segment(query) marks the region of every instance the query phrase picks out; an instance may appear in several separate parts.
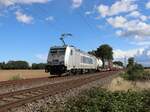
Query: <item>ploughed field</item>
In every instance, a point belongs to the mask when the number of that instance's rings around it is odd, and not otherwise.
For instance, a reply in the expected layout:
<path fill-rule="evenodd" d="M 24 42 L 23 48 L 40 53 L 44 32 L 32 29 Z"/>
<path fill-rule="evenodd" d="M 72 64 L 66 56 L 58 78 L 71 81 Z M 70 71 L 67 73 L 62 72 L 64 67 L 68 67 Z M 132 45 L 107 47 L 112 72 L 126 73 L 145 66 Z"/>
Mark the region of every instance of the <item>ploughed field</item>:
<path fill-rule="evenodd" d="M 15 80 L 15 78 L 22 79 L 38 78 L 45 77 L 49 77 L 49 75 L 47 72 L 46 74 L 44 70 L 0 70 L 0 81 Z"/>

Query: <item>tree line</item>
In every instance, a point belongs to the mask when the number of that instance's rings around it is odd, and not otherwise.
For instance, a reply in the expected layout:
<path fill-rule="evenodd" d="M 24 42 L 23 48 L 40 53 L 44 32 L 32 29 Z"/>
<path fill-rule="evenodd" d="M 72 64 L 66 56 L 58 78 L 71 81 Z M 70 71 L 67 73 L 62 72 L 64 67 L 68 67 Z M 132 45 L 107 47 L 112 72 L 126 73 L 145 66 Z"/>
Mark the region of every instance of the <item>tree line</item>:
<path fill-rule="evenodd" d="M 45 63 L 34 63 L 30 66 L 28 62 L 26 61 L 8 61 L 7 63 L 5 62 L 1 62 L 0 65 L 0 69 L 6 70 L 13 69 L 44 69 L 46 65 Z"/>

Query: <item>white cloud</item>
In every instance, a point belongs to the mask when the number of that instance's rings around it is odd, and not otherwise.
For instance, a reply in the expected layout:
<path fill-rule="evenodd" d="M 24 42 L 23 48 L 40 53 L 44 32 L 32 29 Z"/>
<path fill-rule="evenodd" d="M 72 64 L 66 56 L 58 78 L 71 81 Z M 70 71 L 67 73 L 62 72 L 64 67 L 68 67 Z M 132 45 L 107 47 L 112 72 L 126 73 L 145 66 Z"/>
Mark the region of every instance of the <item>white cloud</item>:
<path fill-rule="evenodd" d="M 147 21 L 145 20 L 150 19 L 150 17 L 149 16 L 141 15 L 140 18 L 142 21 Z"/>
<path fill-rule="evenodd" d="M 134 57 L 136 62 L 141 64 L 145 66 L 150 66 L 150 47 L 146 47 L 148 48 L 141 48 L 128 50 L 124 51 L 119 49 L 117 49 L 113 51 L 114 53 L 114 58 L 115 60 L 119 60 L 124 61 L 125 57 L 127 59 L 131 57 Z"/>
<path fill-rule="evenodd" d="M 56 19 L 52 16 L 50 16 L 46 18 L 46 21 L 54 21 Z"/>
<path fill-rule="evenodd" d="M 33 20 L 33 17 L 32 16 L 28 16 L 28 15 L 21 13 L 23 12 L 17 11 L 16 11 L 15 15 L 16 13 L 16 19 L 20 22 L 27 24 L 31 24 Z"/>
<path fill-rule="evenodd" d="M 139 48 L 141 49 L 133 49 L 125 51 L 118 49 L 117 49 L 113 51 L 114 53 L 114 58 L 115 60 L 120 59 L 124 59 L 126 56 L 126 58 L 133 57 L 139 52 L 143 51 L 143 48 Z"/>
<path fill-rule="evenodd" d="M 138 8 L 137 4 L 134 4 L 134 1 L 136 0 L 119 0 L 121 1 L 117 1 L 113 4 L 111 5 L 113 6 L 108 7 L 110 6 L 104 5 L 102 4 L 97 7 L 98 11 L 102 17 L 110 16 L 117 15 L 121 13 L 124 13 L 133 11 L 137 9 Z"/>
<path fill-rule="evenodd" d="M 138 63 L 143 64 L 145 66 L 150 66 L 150 47 L 147 48 L 142 51 L 143 52 L 139 54 L 139 53 L 136 54 L 135 59 Z"/>
<path fill-rule="evenodd" d="M 117 1 L 113 3 L 113 4 L 109 6 L 109 5 L 100 4 L 97 8 L 98 12 L 100 13 L 100 17 L 104 17 L 107 22 L 108 23 L 116 29 L 116 33 L 118 36 L 127 37 L 131 37 L 136 40 L 142 40 L 150 39 L 150 25 L 148 20 L 150 19 L 150 16 L 145 15 L 141 13 L 137 3 L 135 2 L 138 0 L 117 0 Z"/>
<path fill-rule="evenodd" d="M 75 8 L 79 8 L 83 2 L 83 0 L 72 0 L 72 7 Z"/>
<path fill-rule="evenodd" d="M 17 4 L 27 4 L 40 3 L 46 3 L 52 0 L 0 0 L 0 5 L 5 6 L 9 6 Z"/>
<path fill-rule="evenodd" d="M 131 17 L 141 19 L 139 20 L 145 21 L 150 18 L 149 16 L 142 15 L 139 11 L 135 11 L 131 12 L 131 13 L 127 15 L 127 17 Z"/>
<path fill-rule="evenodd" d="M 43 53 L 45 54 L 40 54 L 36 55 L 36 57 L 39 61 L 46 62 L 47 60 L 47 53 Z"/>
<path fill-rule="evenodd" d="M 150 46 L 150 41 L 140 41 L 136 42 L 131 42 L 131 44 L 141 46 Z"/>
<path fill-rule="evenodd" d="M 123 32 L 122 30 L 117 30 L 116 33 L 118 36 L 122 36 Z"/>
<path fill-rule="evenodd" d="M 139 17 L 141 15 L 139 11 L 135 11 L 131 12 L 128 16 L 135 17 Z"/>
<path fill-rule="evenodd" d="M 100 5 L 99 7 L 98 5 L 98 10 L 102 17 L 104 17 L 108 15 L 110 15 L 109 12 L 109 7 L 105 5 Z"/>
<path fill-rule="evenodd" d="M 149 9 L 150 9 L 150 1 L 146 3 L 146 8 Z"/>
<path fill-rule="evenodd" d="M 112 18 L 112 17 L 107 19 L 107 22 L 116 28 L 120 28 L 124 27 L 124 25 L 127 21 L 127 19 L 121 16 L 116 16 L 118 17 Z"/>
<path fill-rule="evenodd" d="M 9 6 L 14 4 L 13 1 L 7 0 L 0 0 L 0 5 Z"/>
<path fill-rule="evenodd" d="M 119 36 L 130 37 L 134 37 L 136 39 L 145 40 L 143 39 L 148 39 L 150 36 L 150 26 L 149 24 L 137 19 L 132 20 L 128 20 L 125 18 L 121 16 L 115 16 L 117 17 L 112 17 L 107 19 L 107 22 L 115 28 L 117 29 L 121 29 L 120 30 L 116 32 Z"/>
<path fill-rule="evenodd" d="M 89 15 L 93 13 L 91 11 L 87 11 L 86 10 L 85 15 Z"/>

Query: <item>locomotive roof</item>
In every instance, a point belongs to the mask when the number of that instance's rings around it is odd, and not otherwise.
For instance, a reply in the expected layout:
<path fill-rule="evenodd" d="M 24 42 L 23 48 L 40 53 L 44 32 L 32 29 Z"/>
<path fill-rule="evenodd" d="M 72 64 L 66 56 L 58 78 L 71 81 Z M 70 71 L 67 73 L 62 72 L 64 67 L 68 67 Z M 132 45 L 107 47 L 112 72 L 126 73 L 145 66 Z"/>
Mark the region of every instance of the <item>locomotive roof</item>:
<path fill-rule="evenodd" d="M 70 47 L 74 48 L 75 50 L 83 53 L 87 55 L 88 54 L 88 55 L 94 57 L 92 56 L 96 57 L 95 56 L 90 54 L 86 52 L 76 48 L 77 47 L 75 47 L 71 45 L 67 45 L 65 46 L 52 46 L 51 49 L 60 49 Z"/>
<path fill-rule="evenodd" d="M 76 48 L 74 46 L 70 45 L 71 46 L 67 45 L 65 46 L 53 46 L 50 48 L 63 48 L 72 47 Z"/>
<path fill-rule="evenodd" d="M 52 46 L 51 49 L 60 48 L 66 48 L 68 46 Z"/>

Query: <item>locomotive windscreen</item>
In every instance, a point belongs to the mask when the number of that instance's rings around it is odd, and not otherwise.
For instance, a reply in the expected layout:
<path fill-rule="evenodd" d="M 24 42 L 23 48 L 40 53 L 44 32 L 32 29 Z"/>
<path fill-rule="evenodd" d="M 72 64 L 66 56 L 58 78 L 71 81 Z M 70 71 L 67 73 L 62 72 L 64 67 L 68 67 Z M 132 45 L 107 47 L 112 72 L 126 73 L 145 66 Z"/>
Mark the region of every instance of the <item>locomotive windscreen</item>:
<path fill-rule="evenodd" d="M 50 50 L 50 54 L 53 55 L 65 55 L 66 48 L 53 48 Z"/>

